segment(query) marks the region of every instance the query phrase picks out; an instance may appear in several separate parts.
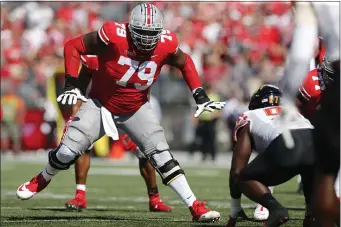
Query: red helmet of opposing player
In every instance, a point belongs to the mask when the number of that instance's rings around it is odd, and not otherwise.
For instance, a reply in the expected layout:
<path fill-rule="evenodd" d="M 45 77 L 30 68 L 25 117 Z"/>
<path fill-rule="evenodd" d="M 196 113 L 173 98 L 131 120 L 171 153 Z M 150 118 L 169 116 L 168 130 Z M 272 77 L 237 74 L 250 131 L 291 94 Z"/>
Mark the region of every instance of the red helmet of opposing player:
<path fill-rule="evenodd" d="M 153 50 L 156 46 L 161 36 L 163 28 L 163 19 L 162 15 L 160 11 L 155 5 L 143 3 L 136 6 L 132 11 L 130 15 L 129 22 L 129 28 L 132 40 L 134 44 L 139 51 L 145 52 L 149 52 Z"/>

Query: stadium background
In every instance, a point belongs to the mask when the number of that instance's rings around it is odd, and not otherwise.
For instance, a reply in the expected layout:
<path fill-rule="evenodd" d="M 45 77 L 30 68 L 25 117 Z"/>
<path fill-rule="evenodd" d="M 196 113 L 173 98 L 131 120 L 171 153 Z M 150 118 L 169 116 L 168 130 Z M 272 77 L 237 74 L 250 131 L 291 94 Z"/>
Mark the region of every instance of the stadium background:
<path fill-rule="evenodd" d="M 60 109 L 55 99 L 63 90 L 63 44 L 72 37 L 97 29 L 106 20 L 127 21 L 129 12 L 137 3 L 105 2 L 1 2 L 1 125 L 10 125 L 4 133 L 15 134 L 15 127 L 19 128 L 20 146 L 2 137 L 1 150 L 13 149 L 13 145 L 21 147 L 25 151 L 53 148 L 58 144 L 69 108 Z M 162 10 L 164 18 L 164 28 L 174 31 L 178 34 L 180 47 L 192 57 L 202 80 L 206 86 L 212 87 L 211 93 L 218 96 L 228 104 L 218 117 L 216 142 L 219 153 L 230 151 L 231 135 L 235 120 L 247 107 L 247 101 L 250 95 L 260 84 L 267 82 L 276 84 L 283 74 L 283 68 L 293 28 L 290 4 L 283 2 L 269 2 L 265 3 L 255 2 L 186 3 L 174 2 L 157 2 L 156 5 Z M 195 130 L 197 123 L 193 118 L 195 107 L 190 93 L 179 72 L 165 66 L 159 79 L 152 89 L 152 94 L 159 100 L 162 112 L 162 122 L 169 142 L 173 150 L 188 150 L 195 139 Z M 96 147 L 97 156 L 108 156 L 108 139 L 103 139 Z M 121 157 L 117 153 L 111 157 Z"/>

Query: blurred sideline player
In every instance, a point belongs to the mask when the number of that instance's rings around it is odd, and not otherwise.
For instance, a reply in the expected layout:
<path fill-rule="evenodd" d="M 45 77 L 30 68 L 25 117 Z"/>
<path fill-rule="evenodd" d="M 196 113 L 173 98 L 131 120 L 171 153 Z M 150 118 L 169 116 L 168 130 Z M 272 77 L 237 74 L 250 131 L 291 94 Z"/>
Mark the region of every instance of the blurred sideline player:
<path fill-rule="evenodd" d="M 312 71 L 317 68 L 319 68 L 322 63 L 323 59 L 324 56 L 326 51 L 324 46 L 323 43 L 323 38 L 319 36 L 317 45 L 318 45 L 315 52 L 315 57 L 310 60 L 309 72 Z M 300 174 L 297 179 L 298 186 L 297 193 L 301 194 L 303 191 L 303 186 L 302 184 Z M 296 99 L 296 107 L 299 103 Z M 307 119 L 307 115 L 306 117 L 301 111 L 301 115 L 302 113 Z M 309 73 L 308 74 L 305 79 L 309 76 Z M 297 95 L 300 96 L 300 92 Z M 303 86 L 303 82 L 301 86 Z M 299 105 L 298 108 L 300 109 Z M 300 97 L 296 97 L 298 98 Z"/>
<path fill-rule="evenodd" d="M 206 208 L 204 202 L 197 200 L 187 182 L 184 172 L 171 153 L 162 128 L 151 108 L 148 97 L 150 87 L 156 80 L 163 65 L 167 64 L 176 67 L 181 71 L 197 105 L 196 118 L 204 111 L 210 111 L 221 110 L 226 103 L 211 101 L 203 89 L 192 59 L 179 48 L 176 35 L 169 31 L 163 29 L 163 19 L 160 10 L 152 4 L 141 3 L 132 10 L 128 23 L 105 22 L 99 30 L 72 39 L 66 43 L 64 49 L 66 79 L 65 92 L 56 100 L 65 103 L 76 104 L 78 98 L 84 100 L 74 119 L 69 125 L 60 146 L 49 153 L 49 160 L 43 171 L 30 181 L 20 185 L 17 191 L 17 196 L 22 199 L 29 199 L 46 187 L 57 173 L 68 168 L 97 140 L 106 134 L 116 138 L 117 134 L 116 127 L 126 132 L 133 140 L 150 161 L 161 177 L 164 184 L 169 186 L 181 199 L 191 213 L 193 221 L 204 222 L 213 222 L 219 220 L 221 214 Z M 78 88 L 78 71 L 81 60 L 80 55 L 98 55 L 99 65 L 98 70 L 93 72 L 92 79 L 92 88 L 87 99 L 81 94 Z"/>
<path fill-rule="evenodd" d="M 284 94 L 283 101 L 282 123 L 285 125 L 294 116 L 296 108 L 294 102 L 297 91 L 307 72 L 310 59 L 313 57 L 315 38 L 319 33 L 323 38 L 323 42 L 326 48 L 326 53 L 333 69 L 337 73 L 334 81 L 323 94 L 321 98 L 321 107 L 316 113 L 315 119 L 314 140 L 317 159 L 317 170 L 315 192 L 315 209 L 317 225 L 325 227 L 334 226 L 336 221 L 338 225 L 340 221 L 340 204 L 337 199 L 335 192 L 334 186 L 340 167 L 340 55 L 339 51 L 340 47 L 340 39 L 339 35 L 340 19 L 339 2 L 295 2 L 295 26 L 292 44 L 290 48 L 282 85 Z M 285 136 L 286 146 L 291 147 L 293 143 L 289 130 L 282 134 Z"/>
<path fill-rule="evenodd" d="M 252 96 L 249 105 L 249 111 L 244 112 L 237 121 L 234 133 L 235 144 L 230 173 L 230 185 L 231 204 L 230 217 L 226 226 L 231 227 L 235 226 L 238 217 L 247 218 L 241 206 L 241 197 L 242 193 L 252 200 L 260 204 L 268 209 L 270 214 L 266 226 L 271 227 L 279 226 L 289 220 L 289 215 L 288 210 L 279 203 L 272 195 L 268 187 L 278 185 L 286 182 L 296 175 L 301 173 L 304 184 L 304 193 L 306 205 L 306 216 L 304 226 L 306 226 L 306 222 L 311 219 L 311 210 L 315 160 L 314 156 L 313 143 L 311 138 L 313 127 L 309 121 L 297 112 L 296 117 L 287 126 L 291 132 L 295 141 L 296 146 L 292 149 L 286 148 L 282 135 L 284 129 L 280 123 L 280 119 L 281 107 L 279 106 L 281 97 L 281 92 L 276 86 L 266 84 L 260 87 Z M 252 150 L 256 150 L 259 154 L 255 159 L 248 163 Z"/>
<path fill-rule="evenodd" d="M 122 131 L 120 134 L 120 138 L 126 150 L 134 153 L 139 160 L 139 164 L 140 172 L 145 181 L 149 198 L 149 207 L 150 211 L 159 212 L 169 212 L 173 209 L 166 205 L 161 201 L 157 186 L 156 180 L 155 171 L 150 162 L 145 157 L 134 142 L 129 137 L 129 136 Z M 75 162 L 76 191 L 75 197 L 65 203 L 66 208 L 70 210 L 80 210 L 87 208 L 86 191 L 86 183 L 89 167 L 90 169 L 90 152 L 92 146 Z M 91 80 L 92 70 L 98 70 L 98 60 L 96 56 L 85 56 L 81 56 L 83 65 L 79 75 L 79 88 L 82 94 L 87 94 L 87 90 Z M 83 102 L 82 100 L 78 100 L 76 105 L 73 105 L 72 112 L 72 116 L 68 123 L 70 123 Z M 153 109 L 154 108 L 152 100 L 155 102 L 155 99 L 150 98 L 150 102 Z M 159 115 L 157 115 L 159 121 L 161 120 Z"/>

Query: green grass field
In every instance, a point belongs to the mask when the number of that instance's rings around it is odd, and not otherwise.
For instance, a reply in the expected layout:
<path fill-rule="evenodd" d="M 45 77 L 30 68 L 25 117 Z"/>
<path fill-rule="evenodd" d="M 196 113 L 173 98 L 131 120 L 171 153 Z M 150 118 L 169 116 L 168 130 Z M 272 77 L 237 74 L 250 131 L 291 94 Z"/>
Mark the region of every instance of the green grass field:
<path fill-rule="evenodd" d="M 164 201 L 174 207 L 173 213 L 153 213 L 149 212 L 145 186 L 143 181 L 139 174 L 137 165 L 119 165 L 107 163 L 96 162 L 92 164 L 87 187 L 88 209 L 82 212 L 65 212 L 64 201 L 72 198 L 75 188 L 73 168 L 56 176 L 47 188 L 30 200 L 24 201 L 17 199 L 15 193 L 18 186 L 29 179 L 41 170 L 44 164 L 8 161 L 2 161 L 1 166 L 1 226 L 23 226 L 27 227 L 40 226 L 44 227 L 53 226 L 95 226 L 154 227 L 158 226 L 169 227 L 224 226 L 229 213 L 228 169 L 202 165 L 184 166 L 188 180 L 198 199 L 209 201 L 209 207 L 220 212 L 222 217 L 218 223 L 210 224 L 201 224 L 193 223 L 189 212 L 173 192 L 159 181 L 159 190 Z M 280 201 L 284 205 L 290 209 L 290 221 L 282 226 L 302 226 L 304 214 L 304 196 L 296 194 L 296 178 L 276 188 L 274 194 Z M 243 197 L 243 203 L 248 216 L 252 218 L 255 204 Z M 243 221 L 236 226 L 263 226 L 261 222 Z"/>

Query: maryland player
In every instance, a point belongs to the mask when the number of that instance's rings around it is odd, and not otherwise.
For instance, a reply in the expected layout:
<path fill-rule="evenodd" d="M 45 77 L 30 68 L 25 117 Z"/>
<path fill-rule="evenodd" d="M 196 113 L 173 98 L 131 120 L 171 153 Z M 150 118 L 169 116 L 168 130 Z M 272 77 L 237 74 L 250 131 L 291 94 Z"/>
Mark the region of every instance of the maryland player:
<path fill-rule="evenodd" d="M 155 171 L 151 164 L 134 142 L 129 137 L 129 136 L 122 131 L 120 134 L 120 138 L 126 150 L 134 153 L 139 160 L 139 164 L 140 172 L 146 183 L 149 200 L 149 209 L 153 212 L 170 212 L 173 208 L 166 205 L 160 198 L 156 181 Z M 76 193 L 74 198 L 66 202 L 65 205 L 68 210 L 81 210 L 87 208 L 86 191 L 86 183 L 89 167 L 90 169 L 90 152 L 92 145 L 75 163 L 76 189 Z M 97 56 L 91 55 L 81 56 L 82 63 L 83 65 L 79 74 L 79 88 L 82 94 L 87 94 L 87 91 L 91 82 L 92 73 L 98 69 L 99 65 Z M 76 105 L 73 106 L 72 113 L 69 123 L 72 121 L 79 108 L 83 102 L 82 100 L 78 100 Z M 153 107 L 153 103 L 149 101 L 152 107 Z"/>
<path fill-rule="evenodd" d="M 297 112 L 296 117 L 287 125 L 287 129 L 292 133 L 296 146 L 292 149 L 286 148 L 282 135 L 282 132 L 286 129 L 282 127 L 280 120 L 281 109 L 280 104 L 281 93 L 279 89 L 272 85 L 263 85 L 252 95 L 249 105 L 249 110 L 242 114 L 237 121 L 234 133 L 234 139 L 236 143 L 234 149 L 230 174 L 231 215 L 226 227 L 232 227 L 236 225 L 237 218 L 240 216 L 245 218 L 246 216 L 241 206 L 241 195 L 242 193 L 252 200 L 260 204 L 268 209 L 270 214 L 266 226 L 271 227 L 279 226 L 289 219 L 289 214 L 286 208 L 281 205 L 272 195 L 268 187 L 281 184 L 289 180 L 297 174 L 301 174 L 304 185 L 304 192 L 307 209 L 307 218 L 311 214 L 312 196 L 314 173 L 314 166 L 315 160 L 314 156 L 313 143 L 311 139 L 313 127 L 309 121 Z M 259 154 L 255 159 L 248 163 L 252 150 L 256 150 Z"/>
<path fill-rule="evenodd" d="M 78 71 L 80 63 L 80 56 L 91 54 L 98 56 L 99 64 L 98 70 L 94 72 L 92 79 L 92 88 L 89 94 L 89 99 L 82 104 L 75 117 L 68 127 L 65 136 L 60 145 L 49 153 L 49 161 L 44 170 L 30 181 L 23 184 L 17 189 L 17 196 L 22 199 L 29 199 L 45 188 L 59 171 L 67 169 L 86 151 L 91 144 L 106 134 L 116 136 L 116 127 L 125 131 L 134 141 L 150 161 L 163 180 L 164 184 L 169 186 L 182 200 L 189 209 L 194 221 L 205 222 L 212 222 L 221 218 L 218 212 L 207 209 L 202 201 L 197 200 L 188 184 L 183 171 L 179 164 L 172 156 L 162 128 L 151 108 L 148 97 L 150 87 L 157 79 L 163 65 L 167 64 L 180 69 L 188 86 L 192 92 L 197 105 L 196 118 L 204 111 L 213 111 L 224 108 L 225 102 L 215 102 L 210 100 L 203 89 L 192 59 L 179 48 L 176 36 L 173 32 L 163 29 L 162 16 L 158 8 L 151 4 L 142 3 L 136 6 L 132 11 L 128 23 L 107 22 L 96 32 L 91 32 L 68 41 L 64 48 L 66 78 L 65 91 L 57 100 L 63 103 L 75 104 L 82 95 L 78 88 Z"/>

